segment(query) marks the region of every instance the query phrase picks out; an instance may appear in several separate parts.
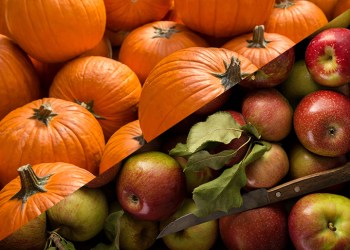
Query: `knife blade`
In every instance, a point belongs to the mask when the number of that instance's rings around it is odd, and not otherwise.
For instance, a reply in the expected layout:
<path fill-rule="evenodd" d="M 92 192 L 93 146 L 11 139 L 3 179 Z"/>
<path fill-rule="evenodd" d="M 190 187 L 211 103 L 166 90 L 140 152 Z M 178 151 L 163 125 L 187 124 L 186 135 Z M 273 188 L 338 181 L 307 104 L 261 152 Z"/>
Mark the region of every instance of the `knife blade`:
<path fill-rule="evenodd" d="M 205 217 L 198 217 L 192 213 L 187 214 L 174 220 L 164 227 L 157 237 L 157 239 L 161 238 L 169 234 L 175 233 L 185 229 L 211 220 L 215 220 L 221 217 L 268 205 L 317 191 L 339 184 L 350 181 L 350 162 L 347 163 L 339 167 L 313 174 L 289 181 L 269 189 L 261 188 L 242 194 L 243 201 L 242 206 L 233 208 L 226 212 L 222 211 L 216 211 Z"/>

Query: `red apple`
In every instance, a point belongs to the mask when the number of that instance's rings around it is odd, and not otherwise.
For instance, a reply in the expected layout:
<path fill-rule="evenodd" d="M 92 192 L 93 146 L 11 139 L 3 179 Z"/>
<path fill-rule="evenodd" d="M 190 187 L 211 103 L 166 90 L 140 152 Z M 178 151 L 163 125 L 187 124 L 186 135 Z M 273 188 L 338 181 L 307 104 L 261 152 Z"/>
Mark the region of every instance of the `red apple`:
<path fill-rule="evenodd" d="M 270 188 L 274 186 L 280 182 L 287 174 L 289 170 L 289 161 L 287 153 L 281 145 L 277 143 L 271 143 L 271 148 L 267 151 L 258 159 L 252 163 L 246 166 L 246 172 L 247 180 L 246 187 L 247 189 L 266 188 Z"/>
<path fill-rule="evenodd" d="M 264 89 L 256 89 L 248 92 L 242 102 L 242 113 L 246 121 L 256 127 L 261 135 L 261 139 L 269 141 L 279 141 L 285 138 L 289 134 L 292 129 L 292 123 L 293 111 L 291 106 L 287 99 L 275 88 L 266 88 Z"/>
<path fill-rule="evenodd" d="M 216 241 L 218 237 L 218 220 L 212 220 L 210 221 L 196 225 L 175 233 L 167 235 L 162 238 L 164 242 L 168 249 L 175 250 L 191 249 L 200 250 L 208 250 L 212 248 Z M 194 202 L 191 198 L 186 198 L 183 203 L 181 207 L 171 216 L 167 219 L 160 222 L 160 229 L 163 229 L 167 224 L 180 217 L 184 215 L 195 211 L 197 208 Z"/>
<path fill-rule="evenodd" d="M 319 90 L 309 94 L 302 99 L 297 106 L 294 112 L 294 118 L 293 123 L 295 132 L 298 139 L 305 148 L 316 154 L 333 157 L 342 155 L 347 153 L 350 149 L 350 101 L 349 97 L 337 92 L 329 90 Z"/>
<path fill-rule="evenodd" d="M 350 199 L 341 195 L 329 193 L 313 193 L 304 196 L 298 200 L 293 206 L 289 214 L 288 223 L 289 235 L 296 249 L 300 250 L 305 249 L 350 249 Z"/>
<path fill-rule="evenodd" d="M 322 85 L 334 87 L 342 85 L 350 82 L 350 66 L 350 30 L 346 28 L 329 28 L 317 34 L 306 47 L 305 56 L 305 61 L 308 69 L 313 79 L 318 83 Z"/>
<path fill-rule="evenodd" d="M 276 204 L 250 210 L 236 214 L 223 217 L 219 219 L 219 230 L 224 245 L 230 250 L 240 249 L 249 250 L 265 250 L 267 249 L 282 250 L 286 249 L 288 242 L 288 236 L 287 213 L 284 207 L 279 204 Z"/>
<path fill-rule="evenodd" d="M 186 196 L 186 183 L 185 176 L 179 163 L 169 155 L 159 151 L 150 151 L 133 155 L 126 160 L 121 169 L 116 182 L 116 191 L 119 203 L 124 210 L 136 218 L 143 220 L 159 220 L 167 218 L 176 211 Z"/>

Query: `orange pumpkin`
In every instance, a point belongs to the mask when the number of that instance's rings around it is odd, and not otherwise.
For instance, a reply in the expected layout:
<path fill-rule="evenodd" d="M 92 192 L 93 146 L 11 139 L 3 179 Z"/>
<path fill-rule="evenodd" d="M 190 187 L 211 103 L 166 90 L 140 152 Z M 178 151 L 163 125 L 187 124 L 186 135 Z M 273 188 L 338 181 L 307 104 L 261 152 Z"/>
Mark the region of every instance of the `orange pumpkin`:
<path fill-rule="evenodd" d="M 105 4 L 107 18 L 107 22 L 106 27 L 113 31 L 126 30 L 130 31 L 140 26 L 150 22 L 161 20 L 167 13 L 171 7 L 172 3 L 172 0 L 139 0 L 135 1 L 125 0 L 104 0 Z"/>
<path fill-rule="evenodd" d="M 40 83 L 38 77 L 30 60 L 24 51 L 16 44 L 12 40 L 5 36 L 0 34 L 0 110 L 0 120 L 11 111 L 40 97 Z"/>
<path fill-rule="evenodd" d="M 311 2 L 312 2 L 318 6 L 324 13 L 329 21 L 333 19 L 332 15 L 334 10 L 334 8 L 338 0 L 307 0 Z"/>
<path fill-rule="evenodd" d="M 0 162 L 4 166 L 0 168 L 0 186 L 4 185 L 17 176 L 17 168 L 24 164 L 36 164 L 46 162 L 55 162 L 60 161 L 70 163 L 85 169 L 96 175 L 97 174 L 100 161 L 105 143 L 102 130 L 98 122 L 91 113 L 81 106 L 72 102 L 55 98 L 43 98 L 31 102 L 17 109 L 12 111 L 0 121 Z"/>
<path fill-rule="evenodd" d="M 97 56 L 89 56 L 75 59 L 66 64 L 56 75 L 50 88 L 49 93 L 49 97 L 53 97 L 75 102 L 83 106 L 92 113 L 93 113 L 98 120 L 103 130 L 106 140 L 118 129 L 125 124 L 134 120 L 137 118 L 137 107 L 141 91 L 141 85 L 135 73 L 129 67 L 122 63 L 109 58 Z"/>
<path fill-rule="evenodd" d="M 249 32 L 257 25 L 264 23 L 270 14 L 273 8 L 274 0 L 266 0 L 262 1 L 252 0 L 214 0 L 210 1 L 206 0 L 175 0 L 175 9 L 177 14 L 182 22 L 191 29 L 204 34 L 216 37 L 230 37 Z"/>
<path fill-rule="evenodd" d="M 340 15 L 344 12 L 350 9 L 350 0 L 338 0 L 335 6 L 333 11 L 332 16 L 334 18 Z"/>
<path fill-rule="evenodd" d="M 87 1 L 79 0 L 63 0 L 59 1 L 55 0 L 36 1 L 24 0 L 12 0 L 7 2 L 6 11 L 6 17 L 8 28 L 13 39 L 31 56 L 39 61 L 48 62 L 61 62 L 72 58 L 96 46 L 102 38 L 104 33 L 106 22 L 106 12 L 103 0 L 91 0 Z"/>
<path fill-rule="evenodd" d="M 104 35 L 100 42 L 93 48 L 81 54 L 80 57 L 89 56 L 101 56 L 109 58 L 112 58 L 112 45 L 108 36 L 106 35 Z"/>
<path fill-rule="evenodd" d="M 10 37 L 10 33 L 7 26 L 5 16 L 6 5 L 8 0 L 0 0 L 0 34 Z"/>
<path fill-rule="evenodd" d="M 248 59 L 232 51 L 222 48 L 214 48 L 193 47 L 182 49 L 174 52 L 160 61 L 153 69 L 144 83 L 140 98 L 139 107 L 139 118 L 140 126 L 146 141 L 150 141 L 168 129 L 218 96 L 239 82 L 242 78 L 256 71 L 257 67 Z"/>
<path fill-rule="evenodd" d="M 172 21 L 156 21 L 142 26 L 132 31 L 124 40 L 119 51 L 119 61 L 127 65 L 136 73 L 139 78 L 141 83 L 143 83 L 152 69 L 161 59 L 177 50 L 190 47 L 207 47 L 208 45 L 206 41 L 185 26 Z"/>
<path fill-rule="evenodd" d="M 32 166 L 28 164 L 21 166 L 17 169 L 18 172 L 17 177 L 10 181 L 0 192 L 0 219 L 1 223 L 0 232 L 0 240 L 2 240 L 27 223 L 37 217 L 51 207 L 96 177 L 88 171 L 72 164 L 60 162 L 46 163 L 37 164 Z"/>
<path fill-rule="evenodd" d="M 277 33 L 285 36 L 289 38 L 296 43 L 297 43 L 328 23 L 327 18 L 323 12 L 318 6 L 313 3 L 309 1 L 303 0 L 276 0 L 276 3 L 269 17 L 264 24 L 265 26 L 265 31 L 269 33 Z"/>

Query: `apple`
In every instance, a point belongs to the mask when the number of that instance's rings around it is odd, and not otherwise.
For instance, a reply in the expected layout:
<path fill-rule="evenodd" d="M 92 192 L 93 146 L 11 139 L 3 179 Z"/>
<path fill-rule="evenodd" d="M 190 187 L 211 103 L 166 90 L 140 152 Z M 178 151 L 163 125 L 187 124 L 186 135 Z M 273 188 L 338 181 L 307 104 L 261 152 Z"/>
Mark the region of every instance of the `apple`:
<path fill-rule="evenodd" d="M 288 227 L 290 238 L 296 249 L 350 249 L 350 199 L 342 195 L 329 193 L 314 193 L 303 196 L 293 206 L 289 214 L 288 221 Z"/>
<path fill-rule="evenodd" d="M 275 204 L 266 206 L 223 217 L 219 219 L 219 231 L 223 242 L 227 249 L 262 250 L 270 249 L 279 250 L 287 249 L 288 242 L 288 224 L 287 226 L 288 216 L 285 207 L 280 204 Z"/>
<path fill-rule="evenodd" d="M 259 188 L 270 188 L 274 186 L 280 182 L 288 173 L 289 169 L 289 159 L 286 151 L 280 144 L 276 143 L 270 143 L 271 148 L 267 151 L 258 159 L 250 164 L 246 166 L 246 170 L 247 182 L 245 188 L 249 190 Z"/>
<path fill-rule="evenodd" d="M 9 236 L 4 239 L 0 241 L 0 249 L 6 250 L 7 249 L 11 250 L 15 249 L 19 250 L 44 249 L 46 241 L 46 213 L 42 213 L 42 214 L 35 218 L 29 221 L 28 223 L 17 230 Z"/>
<path fill-rule="evenodd" d="M 116 181 L 116 191 L 119 203 L 124 210 L 136 218 L 143 220 L 159 220 L 167 218 L 176 211 L 186 196 L 186 180 L 182 168 L 174 158 L 165 153 L 158 151 L 150 151 L 133 155 L 126 160 L 121 169 Z"/>
<path fill-rule="evenodd" d="M 164 236 L 162 239 L 168 248 L 174 250 L 192 249 L 201 250 L 208 250 L 212 248 L 216 241 L 218 237 L 218 220 L 212 220 L 207 222 L 193 226 L 178 232 Z M 160 222 L 160 227 L 161 231 L 167 224 L 182 216 L 195 211 L 196 210 L 196 206 L 194 202 L 191 198 L 186 198 L 183 203 L 181 207 L 171 216 L 165 220 Z"/>
<path fill-rule="evenodd" d="M 105 195 L 101 188 L 92 188 L 82 187 L 52 207 L 47 210 L 47 217 L 49 226 L 52 231 L 57 229 L 57 233 L 67 240 L 81 242 L 89 240 L 98 234 L 103 228 L 105 220 L 108 214 L 108 203 Z"/>
<path fill-rule="evenodd" d="M 318 83 L 322 85 L 333 87 L 339 86 L 350 82 L 350 43 L 349 45 L 350 37 L 350 30 L 346 28 L 341 27 L 339 28 L 331 28 L 324 30 L 311 39 L 306 48 L 305 53 L 305 59 L 306 65 L 313 79 Z"/>
<path fill-rule="evenodd" d="M 301 100 L 295 109 L 294 113 L 293 124 L 295 133 L 298 139 L 305 148 L 316 154 L 333 157 L 342 155 L 347 153 L 350 149 L 350 98 L 340 93 L 329 90 L 318 90 L 307 95 Z"/>
<path fill-rule="evenodd" d="M 288 153 L 289 161 L 290 162 L 289 166 L 289 178 L 294 179 L 299 178 L 307 175 L 316 173 L 337 167 L 341 166 L 347 162 L 347 158 L 345 154 L 343 155 L 333 157 L 323 156 L 315 154 L 308 150 L 302 145 L 298 142 L 295 142 Z"/>
<path fill-rule="evenodd" d="M 292 129 L 292 124 L 293 110 L 288 100 L 275 88 L 267 88 L 263 89 L 255 89 L 247 93 L 242 102 L 242 106 L 241 111 L 246 121 L 256 127 L 256 128 L 261 135 L 261 140 L 274 141 L 279 141 L 285 138 L 289 134 Z"/>

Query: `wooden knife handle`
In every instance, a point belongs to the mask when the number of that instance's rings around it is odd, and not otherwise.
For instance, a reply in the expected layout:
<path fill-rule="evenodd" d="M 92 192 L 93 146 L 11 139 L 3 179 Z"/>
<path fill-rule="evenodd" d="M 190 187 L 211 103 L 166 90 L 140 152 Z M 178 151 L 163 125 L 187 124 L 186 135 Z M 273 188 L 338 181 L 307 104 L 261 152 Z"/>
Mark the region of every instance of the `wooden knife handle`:
<path fill-rule="evenodd" d="M 276 202 L 284 200 L 309 193 L 311 193 L 331 186 L 350 181 L 350 162 L 347 163 L 339 167 L 324 171 L 302 177 L 282 184 L 274 187 L 268 190 L 268 194 L 270 202 Z"/>

